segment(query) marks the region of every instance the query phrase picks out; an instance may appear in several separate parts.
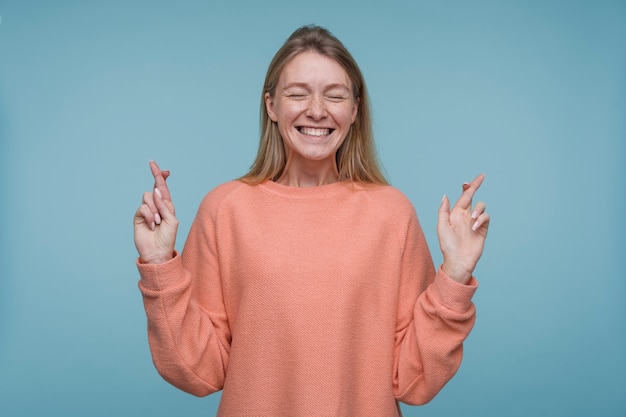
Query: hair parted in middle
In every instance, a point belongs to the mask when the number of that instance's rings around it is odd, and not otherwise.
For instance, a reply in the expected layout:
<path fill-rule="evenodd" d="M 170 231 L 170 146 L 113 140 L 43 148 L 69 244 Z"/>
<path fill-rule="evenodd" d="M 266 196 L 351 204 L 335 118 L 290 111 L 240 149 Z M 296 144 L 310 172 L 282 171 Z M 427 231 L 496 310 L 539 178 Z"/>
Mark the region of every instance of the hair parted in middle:
<path fill-rule="evenodd" d="M 336 160 L 340 181 L 349 180 L 364 183 L 387 185 L 388 182 L 380 169 L 373 136 L 369 100 L 364 79 L 356 62 L 344 45 L 326 29 L 315 25 L 307 25 L 295 30 L 275 55 L 268 68 L 261 98 L 260 122 L 261 126 L 261 136 L 257 156 L 249 172 L 239 179 L 250 184 L 257 184 L 267 180 L 278 180 L 283 173 L 286 163 L 284 144 L 277 125 L 268 116 L 264 97 L 267 92 L 273 97 L 283 68 L 295 57 L 304 52 L 315 52 L 334 60 L 343 67 L 351 81 L 353 98 L 358 102 L 357 116 L 346 138 L 336 153 Z"/>

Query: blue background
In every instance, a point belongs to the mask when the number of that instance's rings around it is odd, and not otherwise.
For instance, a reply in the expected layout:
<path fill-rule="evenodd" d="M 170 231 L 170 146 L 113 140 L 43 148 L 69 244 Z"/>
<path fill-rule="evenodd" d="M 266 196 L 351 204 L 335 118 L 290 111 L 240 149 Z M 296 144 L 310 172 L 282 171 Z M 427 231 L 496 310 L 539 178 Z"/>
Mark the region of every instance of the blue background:
<path fill-rule="evenodd" d="M 1 1 L 0 6 L 0 414 L 8 416 L 158 416 L 214 414 L 220 395 L 199 399 L 176 390 L 161 379 L 151 364 L 132 239 L 132 215 L 152 183 L 147 163 L 152 158 L 173 172 L 170 182 L 181 225 L 178 243 L 181 247 L 200 200 L 214 186 L 243 174 L 252 162 L 258 142 L 258 109 L 263 78 L 272 55 L 296 27 L 313 22 L 327 27 L 345 43 L 360 64 L 370 88 L 379 152 L 391 181 L 411 198 L 418 212 L 436 263 L 441 261 L 435 231 L 437 207 L 444 192 L 456 200 L 463 183 L 483 171 L 488 175 L 478 197 L 486 201 L 493 221 L 485 253 L 476 273 L 481 284 L 475 299 L 479 314 L 459 373 L 428 406 L 403 408 L 406 416 L 626 416 L 626 276 L 625 272 L 626 8 L 625 1 L 332 1 L 101 1 Z"/>

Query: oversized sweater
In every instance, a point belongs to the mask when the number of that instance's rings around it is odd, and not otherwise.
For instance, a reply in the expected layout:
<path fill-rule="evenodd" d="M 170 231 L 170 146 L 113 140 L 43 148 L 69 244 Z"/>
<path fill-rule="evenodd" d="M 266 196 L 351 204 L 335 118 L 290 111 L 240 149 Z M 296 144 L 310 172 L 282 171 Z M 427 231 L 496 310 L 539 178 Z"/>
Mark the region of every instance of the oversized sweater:
<path fill-rule="evenodd" d="M 398 401 L 419 405 L 430 401 L 456 372 L 462 358 L 462 344 L 474 324 L 475 310 L 471 298 L 477 286 L 475 279 L 462 286 L 435 268 L 412 204 L 400 191 L 388 186 L 363 185 L 346 182 L 307 188 L 288 187 L 270 181 L 253 186 L 235 180 L 215 188 L 203 199 L 181 254 L 164 264 L 137 264 L 141 277 L 139 284 L 147 316 L 149 343 L 157 371 L 173 385 L 199 397 L 223 389 L 218 416 L 399 416 Z"/>

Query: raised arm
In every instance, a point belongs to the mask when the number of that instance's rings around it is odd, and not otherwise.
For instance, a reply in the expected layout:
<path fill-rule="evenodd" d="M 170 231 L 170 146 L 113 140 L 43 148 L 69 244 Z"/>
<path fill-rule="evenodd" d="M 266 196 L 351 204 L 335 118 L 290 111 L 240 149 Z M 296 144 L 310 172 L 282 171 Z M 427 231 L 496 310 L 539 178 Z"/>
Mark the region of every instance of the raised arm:
<path fill-rule="evenodd" d="M 141 207 L 137 211 L 134 218 L 134 237 L 139 256 L 137 264 L 140 275 L 139 287 L 142 294 L 148 323 L 148 338 L 154 363 L 161 376 L 176 387 L 198 396 L 207 395 L 222 388 L 228 359 L 230 332 L 223 306 L 217 261 L 208 245 L 215 240 L 204 235 L 210 227 L 204 227 L 201 221 L 196 221 L 189 233 L 183 257 L 174 251 L 178 222 L 166 181 L 170 172 L 161 170 L 155 162 L 151 161 L 150 166 L 154 181 L 153 191 L 144 193 Z M 210 216 L 198 216 L 203 220 Z"/>
<path fill-rule="evenodd" d="M 475 266 L 482 253 L 489 223 L 489 216 L 485 211 L 485 204 L 481 202 L 472 207 L 472 198 L 484 179 L 482 173 L 470 183 L 463 185 L 463 193 L 451 211 L 448 198 L 444 196 L 439 210 L 438 235 L 445 262 L 435 272 L 421 229 L 417 226 L 411 227 L 406 248 L 407 260 L 403 267 L 404 296 L 400 301 L 400 320 L 397 334 L 396 357 L 396 374 L 394 380 L 397 398 L 410 404 L 422 404 L 431 400 L 457 371 L 462 359 L 464 341 L 472 329 L 475 319 L 475 309 L 471 300 L 478 284 L 472 276 Z M 428 262 L 420 261 L 428 257 Z"/>

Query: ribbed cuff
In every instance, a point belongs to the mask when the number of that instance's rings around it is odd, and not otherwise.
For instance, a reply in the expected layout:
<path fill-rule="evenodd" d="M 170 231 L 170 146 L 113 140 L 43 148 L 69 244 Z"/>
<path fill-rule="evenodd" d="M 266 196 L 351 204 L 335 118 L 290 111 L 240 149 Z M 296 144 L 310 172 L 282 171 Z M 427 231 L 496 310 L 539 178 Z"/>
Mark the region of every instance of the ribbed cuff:
<path fill-rule="evenodd" d="M 466 285 L 462 284 L 455 281 L 451 278 L 439 267 L 433 284 L 433 288 L 437 297 L 443 306 L 453 311 L 461 313 L 465 312 L 472 306 L 472 298 L 478 286 L 477 280 L 472 276 Z"/>
<path fill-rule="evenodd" d="M 175 251 L 173 258 L 166 262 L 161 264 L 149 264 L 141 263 L 138 257 L 136 263 L 140 276 L 139 286 L 142 290 L 153 291 L 160 291 L 168 288 L 176 284 L 182 277 L 182 262 L 178 252 Z"/>

